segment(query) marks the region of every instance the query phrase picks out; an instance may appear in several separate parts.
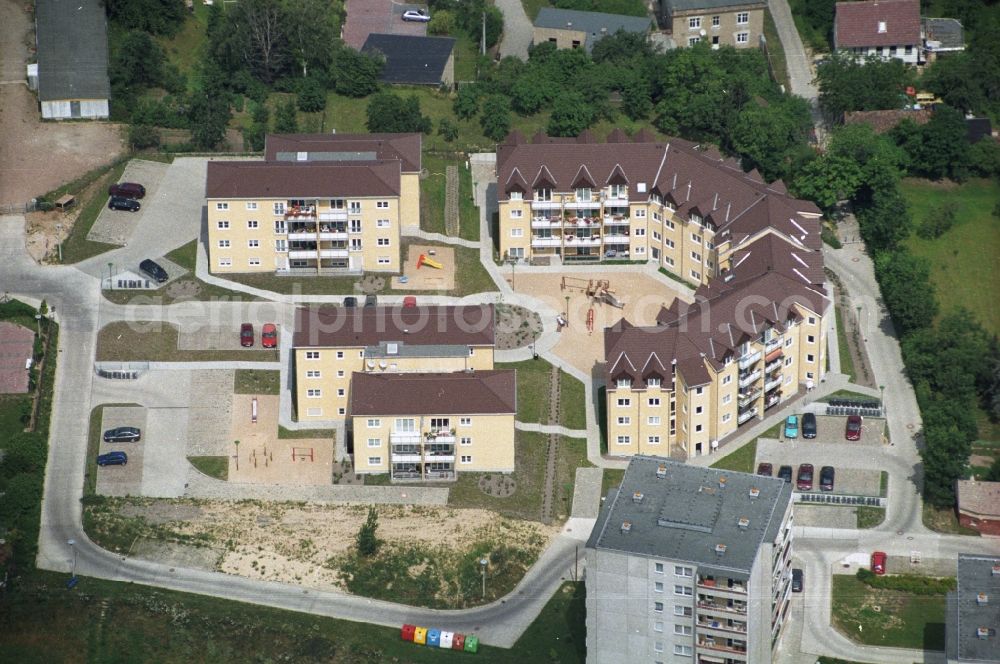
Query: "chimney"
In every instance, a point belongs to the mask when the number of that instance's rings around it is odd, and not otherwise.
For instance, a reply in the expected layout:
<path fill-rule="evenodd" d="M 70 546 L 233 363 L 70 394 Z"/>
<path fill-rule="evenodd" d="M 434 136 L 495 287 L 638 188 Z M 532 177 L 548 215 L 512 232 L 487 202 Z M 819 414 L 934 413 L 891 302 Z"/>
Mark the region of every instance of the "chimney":
<path fill-rule="evenodd" d="M 717 543 L 714 548 L 716 554 L 720 557 L 724 555 L 727 549 L 727 545 L 722 543 Z"/>
<path fill-rule="evenodd" d="M 1000 565 L 993 565 L 992 568 L 991 572 L 991 576 L 995 577 L 1000 576 Z"/>
<path fill-rule="evenodd" d="M 760 495 L 760 489 L 757 487 L 751 487 L 749 491 L 749 497 L 751 501 L 756 500 Z"/>
<path fill-rule="evenodd" d="M 986 592 L 981 592 L 977 594 L 977 604 L 981 606 L 988 604 L 988 596 Z"/>
<path fill-rule="evenodd" d="M 720 490 L 726 488 L 727 478 L 726 476 L 720 476 L 718 480 L 718 485 Z"/>
<path fill-rule="evenodd" d="M 985 626 L 981 626 L 977 628 L 977 638 L 986 640 L 985 639 L 989 638 L 991 631 L 989 627 Z"/>
<path fill-rule="evenodd" d="M 666 465 L 661 463 L 657 468 L 656 473 L 656 477 L 659 479 L 666 479 L 666 473 L 667 469 Z"/>
<path fill-rule="evenodd" d="M 632 525 L 630 521 L 626 520 L 622 522 L 621 529 L 621 533 L 625 534 L 629 533 Z"/>
<path fill-rule="evenodd" d="M 635 491 L 632 498 L 634 503 L 638 504 L 642 503 L 644 497 L 643 493 L 639 491 Z"/>
<path fill-rule="evenodd" d="M 749 518 L 744 516 L 740 516 L 738 520 L 738 527 L 742 530 L 747 530 L 749 526 L 750 522 Z"/>

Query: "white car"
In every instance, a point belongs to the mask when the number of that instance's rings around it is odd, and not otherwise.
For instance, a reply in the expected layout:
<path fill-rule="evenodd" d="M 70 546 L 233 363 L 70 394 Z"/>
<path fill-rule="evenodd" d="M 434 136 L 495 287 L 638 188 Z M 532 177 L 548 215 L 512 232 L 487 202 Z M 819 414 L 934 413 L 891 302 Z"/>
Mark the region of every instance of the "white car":
<path fill-rule="evenodd" d="M 402 19 L 405 21 L 426 22 L 430 22 L 430 17 L 426 10 L 420 9 L 408 10 L 402 14 Z"/>

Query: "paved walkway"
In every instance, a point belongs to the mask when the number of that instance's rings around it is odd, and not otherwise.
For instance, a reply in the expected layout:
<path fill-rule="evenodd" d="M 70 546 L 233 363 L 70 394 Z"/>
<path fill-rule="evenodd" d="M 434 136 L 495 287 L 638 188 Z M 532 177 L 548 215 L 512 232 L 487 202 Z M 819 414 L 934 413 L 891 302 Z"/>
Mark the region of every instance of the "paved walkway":
<path fill-rule="evenodd" d="M 501 57 L 513 56 L 524 60 L 528 59 L 528 50 L 532 40 L 533 25 L 524 10 L 521 0 L 495 0 L 495 5 L 502 11 L 504 19 L 502 38 L 499 47 L 499 52 Z"/>
<path fill-rule="evenodd" d="M 459 237 L 425 231 L 417 227 L 407 226 L 402 229 L 402 237 L 413 237 L 429 241 L 437 242 L 470 248 L 480 248 L 480 241 L 467 240 Z"/>
<path fill-rule="evenodd" d="M 518 430 L 547 434 L 558 435 L 575 438 L 583 438 L 587 437 L 587 430 L 570 429 L 560 425 L 529 423 L 515 421 L 515 428 Z"/>

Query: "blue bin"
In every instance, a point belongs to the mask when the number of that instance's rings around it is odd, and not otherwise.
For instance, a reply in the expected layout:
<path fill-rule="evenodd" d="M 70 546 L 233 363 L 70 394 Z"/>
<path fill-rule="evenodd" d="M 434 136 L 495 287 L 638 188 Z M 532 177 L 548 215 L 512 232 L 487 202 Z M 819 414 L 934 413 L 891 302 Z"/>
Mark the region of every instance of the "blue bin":
<path fill-rule="evenodd" d="M 440 647 L 440 630 L 436 628 L 430 628 L 427 633 L 426 645 L 432 647 Z"/>

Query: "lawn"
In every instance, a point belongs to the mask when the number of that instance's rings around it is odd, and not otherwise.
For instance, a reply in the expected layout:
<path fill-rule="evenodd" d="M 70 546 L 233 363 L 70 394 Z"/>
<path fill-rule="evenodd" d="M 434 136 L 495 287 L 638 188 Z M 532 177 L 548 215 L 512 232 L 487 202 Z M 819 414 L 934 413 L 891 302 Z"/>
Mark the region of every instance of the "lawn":
<path fill-rule="evenodd" d="M 880 507 L 858 506 L 856 513 L 857 518 L 855 526 L 859 529 L 868 529 L 873 528 L 881 524 L 885 518 L 885 509 Z"/>
<path fill-rule="evenodd" d="M 198 66 L 203 60 L 203 47 L 207 38 L 207 30 L 210 8 L 197 0 L 194 5 L 194 12 L 187 15 L 181 30 L 171 37 L 156 37 L 166 56 L 168 61 L 177 66 L 180 72 L 188 77 L 188 86 L 189 90 L 197 89 Z"/>
<path fill-rule="evenodd" d="M 713 468 L 740 472 L 751 473 L 755 470 L 754 466 L 757 444 L 756 438 L 744 446 L 722 458 L 710 466 Z"/>
<path fill-rule="evenodd" d="M 854 382 L 856 376 L 854 364 L 844 323 L 841 316 L 839 307 L 834 307 L 835 318 L 841 373 L 846 374 L 850 381 Z"/>
<path fill-rule="evenodd" d="M 287 429 L 279 425 L 278 439 L 308 439 L 331 438 L 335 437 L 335 430 L 331 429 Z"/>
<path fill-rule="evenodd" d="M 234 373 L 234 394 L 278 395 L 280 393 L 280 372 L 276 370 L 237 369 Z"/>
<path fill-rule="evenodd" d="M 832 622 L 843 633 L 853 640 L 866 645 L 931 650 L 943 650 L 945 631 L 945 595 L 921 596 L 899 591 L 872 588 L 852 576 L 833 575 Z"/>
<path fill-rule="evenodd" d="M 160 662 L 164 664 L 185 664 L 194 660 L 220 662 L 283 661 L 295 663 L 372 664 L 391 661 L 421 664 L 489 662 L 499 664 L 521 664 L 538 660 L 538 652 L 564 664 L 585 662 L 585 592 L 583 583 L 565 583 L 511 650 L 481 646 L 479 654 L 434 649 L 401 641 L 398 629 L 333 619 L 209 597 L 82 577 L 74 593 L 64 590 L 65 575 L 40 571 L 11 585 L 4 598 L 4 659 L 27 664 L 50 662 Z"/>
<path fill-rule="evenodd" d="M 616 487 L 621 484 L 625 471 L 624 469 L 611 469 L 605 468 L 603 471 L 601 496 L 605 498 L 612 487 Z"/>
<path fill-rule="evenodd" d="M 62 262 L 66 264 L 75 263 L 116 248 L 117 245 L 88 241 L 87 237 L 102 210 L 108 201 L 107 189 L 112 184 L 118 181 L 127 166 L 129 158 L 123 157 L 105 167 L 90 172 L 57 192 L 72 193 L 78 197 L 77 204 L 82 207 L 66 239 L 62 244 Z"/>
<path fill-rule="evenodd" d="M 498 369 L 517 370 L 517 397 L 518 407 L 517 420 L 522 422 L 547 424 L 549 413 L 550 376 L 553 366 L 543 358 L 511 363 L 497 363 L 494 367 Z M 562 407 L 559 424 L 572 429 L 586 429 L 585 395 L 584 384 L 561 369 L 559 373 Z"/>
<path fill-rule="evenodd" d="M 785 53 L 775 25 L 773 17 L 769 9 L 765 9 L 764 16 L 764 33 L 770 62 L 776 82 L 782 86 L 787 93 L 791 95 L 790 83 Z"/>
<path fill-rule="evenodd" d="M 986 295 L 1000 290 L 1000 270 L 996 258 L 1000 253 L 1000 234 L 997 230 L 997 221 L 992 215 L 992 210 L 1000 201 L 1000 184 L 984 179 L 972 179 L 960 185 L 949 183 L 939 183 L 907 178 L 901 184 L 901 189 L 908 203 L 916 224 L 920 224 L 929 211 L 936 210 L 945 202 L 957 205 L 956 225 L 937 239 L 922 239 L 912 234 L 907 243 L 913 253 L 928 259 L 931 264 L 931 276 L 943 313 L 960 306 L 973 311 L 982 325 L 991 333 L 1000 334 L 1000 299 Z"/>
<path fill-rule="evenodd" d="M 849 390 L 839 390 L 818 400 L 827 403 L 832 399 L 846 399 L 850 400 L 879 401 L 879 398 L 866 394 Z"/>
<path fill-rule="evenodd" d="M 186 459 L 198 470 L 208 476 L 225 481 L 228 477 L 229 458 L 225 456 L 193 456 Z"/>
<path fill-rule="evenodd" d="M 961 525 L 953 508 L 937 508 L 926 502 L 923 503 L 922 516 L 923 522 L 926 527 L 936 532 L 948 534 L 959 535 L 979 536 L 979 532 L 973 529 L 965 527 Z"/>
<path fill-rule="evenodd" d="M 166 362 L 199 361 L 225 361 L 230 360 L 272 362 L 278 361 L 278 350 L 248 349 L 216 350 L 177 350 L 178 330 L 174 325 L 169 323 L 142 321 L 120 321 L 109 324 L 100 330 L 97 343 L 96 361 L 162 361 Z M 234 328 L 234 339 L 237 332 Z"/>
<path fill-rule="evenodd" d="M 466 156 L 460 153 L 434 153 L 426 152 L 423 156 L 423 166 L 429 175 L 421 181 L 421 195 L 420 228 L 425 231 L 446 234 L 445 213 L 446 166 L 451 165 L 457 166 L 459 175 L 459 238 L 475 241 L 479 241 L 479 209 L 474 205 L 471 172 L 466 166 Z"/>

